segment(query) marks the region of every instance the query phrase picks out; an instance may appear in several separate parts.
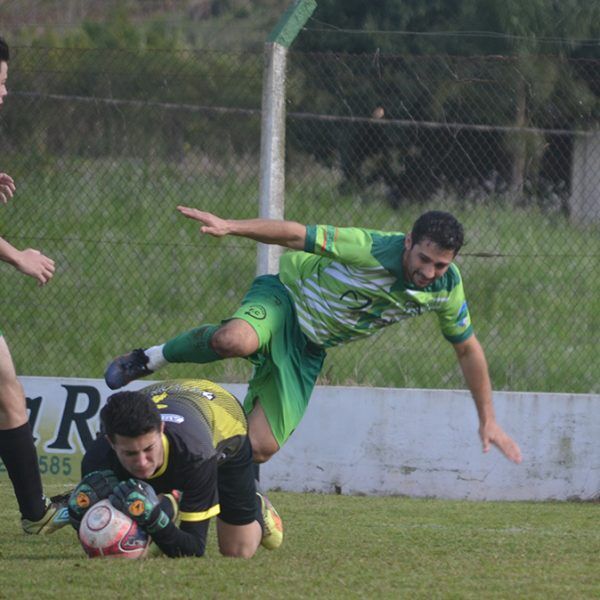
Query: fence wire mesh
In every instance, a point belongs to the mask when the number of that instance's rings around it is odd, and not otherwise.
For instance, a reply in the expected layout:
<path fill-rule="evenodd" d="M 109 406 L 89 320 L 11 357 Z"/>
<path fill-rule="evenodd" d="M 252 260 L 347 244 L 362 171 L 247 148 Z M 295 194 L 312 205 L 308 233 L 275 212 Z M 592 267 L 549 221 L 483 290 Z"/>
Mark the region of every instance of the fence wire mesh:
<path fill-rule="evenodd" d="M 600 279 L 595 268 L 600 251 L 600 141 L 599 132 L 600 61 L 543 57 L 475 57 L 312 54 L 290 53 L 287 78 L 286 217 L 297 221 L 408 231 L 417 215 L 430 208 L 452 211 L 465 225 L 467 243 L 458 258 L 476 331 L 487 356 L 496 389 L 578 392 L 599 392 Z M 8 97 L 0 114 L 0 169 L 16 178 L 18 192 L 1 214 L 3 236 L 19 248 L 36 247 L 56 260 L 56 277 L 43 289 L 3 265 L 2 325 L 20 374 L 100 377 L 108 360 L 129 349 L 158 343 L 203 322 L 218 322 L 234 311 L 255 274 L 256 244 L 240 238 L 208 239 L 174 210 L 178 204 L 191 205 L 231 218 L 257 217 L 263 56 L 259 53 L 185 52 L 15 48 L 10 64 Z M 392 327 L 375 337 L 329 351 L 322 383 L 412 387 L 465 387 L 450 345 L 443 341 L 434 317 L 421 317 Z M 205 376 L 221 381 L 241 381 L 251 372 L 245 360 L 168 368 L 167 376 Z"/>

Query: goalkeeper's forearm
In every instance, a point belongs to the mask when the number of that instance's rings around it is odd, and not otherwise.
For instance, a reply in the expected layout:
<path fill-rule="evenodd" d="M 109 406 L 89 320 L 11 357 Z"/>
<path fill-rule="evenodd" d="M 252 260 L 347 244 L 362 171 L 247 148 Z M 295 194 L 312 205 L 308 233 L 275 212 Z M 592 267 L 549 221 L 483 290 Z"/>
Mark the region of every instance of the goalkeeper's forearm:
<path fill-rule="evenodd" d="M 180 529 L 171 521 L 168 525 L 159 531 L 151 534 L 153 540 L 158 546 L 164 554 L 170 557 L 197 556 L 200 557 L 204 555 L 209 521 L 203 521 L 191 523 L 184 522 Z"/>

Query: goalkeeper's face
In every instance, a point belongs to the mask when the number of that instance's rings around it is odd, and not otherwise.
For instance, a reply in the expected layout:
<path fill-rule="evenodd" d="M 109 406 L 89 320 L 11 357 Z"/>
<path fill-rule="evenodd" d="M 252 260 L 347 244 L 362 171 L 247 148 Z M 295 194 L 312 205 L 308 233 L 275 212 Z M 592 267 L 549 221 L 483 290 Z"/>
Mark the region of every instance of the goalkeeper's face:
<path fill-rule="evenodd" d="M 152 431 L 136 437 L 129 437 L 115 434 L 113 441 L 109 440 L 113 449 L 114 450 L 121 465 L 134 477 L 140 479 L 148 479 L 162 467 L 164 460 L 164 451 L 162 437 L 163 426 L 161 423 L 161 429 Z"/>

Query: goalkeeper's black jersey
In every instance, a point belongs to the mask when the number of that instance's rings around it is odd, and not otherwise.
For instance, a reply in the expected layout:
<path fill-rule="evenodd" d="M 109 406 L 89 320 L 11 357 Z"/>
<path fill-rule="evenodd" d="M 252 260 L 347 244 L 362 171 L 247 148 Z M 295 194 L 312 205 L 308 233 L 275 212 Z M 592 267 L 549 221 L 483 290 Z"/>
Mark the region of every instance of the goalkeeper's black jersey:
<path fill-rule="evenodd" d="M 184 531 L 191 528 L 183 526 L 206 521 L 220 512 L 217 485 L 217 471 L 218 465 L 237 453 L 246 439 L 247 423 L 242 407 L 235 397 L 219 386 L 207 380 L 174 380 L 151 385 L 141 390 L 151 396 L 158 408 L 165 426 L 162 440 L 164 448 L 164 461 L 162 466 L 148 481 L 157 493 L 168 493 L 175 489 L 182 492 L 179 515 Z M 120 481 L 133 477 L 122 465 L 105 437 L 101 435 L 87 451 L 82 462 L 82 476 L 96 470 L 111 469 Z"/>

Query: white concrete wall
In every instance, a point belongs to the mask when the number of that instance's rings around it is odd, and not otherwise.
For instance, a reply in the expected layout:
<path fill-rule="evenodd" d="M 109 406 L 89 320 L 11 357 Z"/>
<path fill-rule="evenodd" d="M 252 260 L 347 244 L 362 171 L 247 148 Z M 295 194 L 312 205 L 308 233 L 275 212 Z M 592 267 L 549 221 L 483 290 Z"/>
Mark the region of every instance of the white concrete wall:
<path fill-rule="evenodd" d="M 261 467 L 261 481 L 264 487 L 293 491 L 314 491 L 350 494 L 397 494 L 421 497 L 500 500 L 590 499 L 600 494 L 600 395 L 495 393 L 495 402 L 498 421 L 520 444 L 525 458 L 521 465 L 512 464 L 495 449 L 483 455 L 477 431 L 478 423 L 473 402 L 466 391 L 328 387 L 316 388 L 304 419 L 283 449 L 268 463 Z M 40 456 L 46 466 L 42 476 L 63 475 L 77 476 L 85 437 L 96 434 L 98 423 L 96 404 L 102 405 L 110 392 L 102 380 L 23 377 L 22 381 L 27 395 L 39 408 L 34 428 Z M 245 385 L 224 384 L 237 398 L 243 398 Z M 141 387 L 151 382 L 141 380 L 130 387 Z"/>
<path fill-rule="evenodd" d="M 589 499 L 600 493 L 600 396 L 592 395 L 495 393 L 495 403 L 498 421 L 520 444 L 524 457 L 522 465 L 511 463 L 495 448 L 483 455 L 478 434 L 478 423 L 474 404 L 468 392 L 458 391 L 323 387 L 316 390 L 304 420 L 279 454 L 263 467 L 261 477 L 267 486 L 296 491 L 313 490 L 327 492 L 378 494 L 399 494 L 422 497 L 501 500 Z"/>

